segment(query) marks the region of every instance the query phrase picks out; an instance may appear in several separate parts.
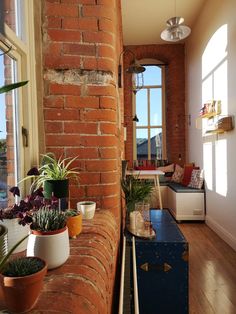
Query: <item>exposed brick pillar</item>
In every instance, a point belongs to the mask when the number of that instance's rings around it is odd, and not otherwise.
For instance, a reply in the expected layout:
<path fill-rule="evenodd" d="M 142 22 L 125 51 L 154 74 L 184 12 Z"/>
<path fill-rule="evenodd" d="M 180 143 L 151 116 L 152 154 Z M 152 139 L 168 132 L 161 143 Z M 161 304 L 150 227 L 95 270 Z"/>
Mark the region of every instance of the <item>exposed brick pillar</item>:
<path fill-rule="evenodd" d="M 79 164 L 81 168 L 80 183 L 79 187 L 75 184 L 71 186 L 70 193 L 73 207 L 77 201 L 85 199 L 95 200 L 98 207 L 111 210 L 117 215 L 120 211 L 120 159 L 122 147 L 120 140 L 120 126 L 119 115 L 120 107 L 119 92 L 117 86 L 117 65 L 120 49 L 121 35 L 120 0 L 66 0 L 54 1 L 44 0 L 44 24 L 43 28 L 44 36 L 44 77 L 45 81 L 44 114 L 46 150 L 55 152 L 59 156 L 79 156 Z"/>

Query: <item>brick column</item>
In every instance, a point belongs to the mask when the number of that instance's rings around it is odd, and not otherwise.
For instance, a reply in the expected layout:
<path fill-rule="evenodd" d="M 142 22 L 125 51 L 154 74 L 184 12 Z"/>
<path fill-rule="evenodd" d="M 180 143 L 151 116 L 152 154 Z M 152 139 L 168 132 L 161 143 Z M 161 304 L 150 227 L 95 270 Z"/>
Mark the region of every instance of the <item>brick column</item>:
<path fill-rule="evenodd" d="M 44 37 L 43 45 L 45 90 L 44 95 L 44 115 L 46 150 L 55 152 L 59 156 L 79 156 L 79 166 L 81 170 L 79 188 L 75 183 L 71 185 L 70 192 L 73 207 L 78 200 L 95 200 L 98 207 L 111 210 L 117 215 L 120 211 L 120 157 L 121 153 L 119 112 L 120 108 L 119 94 L 117 86 L 117 65 L 120 49 L 120 33 L 116 31 L 120 29 L 120 5 L 118 0 L 68 0 L 54 1 L 44 0 L 44 23 L 43 27 Z"/>

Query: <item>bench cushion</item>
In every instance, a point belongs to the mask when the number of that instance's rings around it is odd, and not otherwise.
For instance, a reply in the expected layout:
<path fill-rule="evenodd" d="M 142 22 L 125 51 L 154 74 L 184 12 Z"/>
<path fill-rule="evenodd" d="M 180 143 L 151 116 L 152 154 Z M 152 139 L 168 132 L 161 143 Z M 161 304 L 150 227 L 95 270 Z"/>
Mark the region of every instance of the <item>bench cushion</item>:
<path fill-rule="evenodd" d="M 168 182 L 168 186 L 174 191 L 178 193 L 204 193 L 204 189 L 197 189 L 184 186 L 181 184 L 173 182 Z"/>

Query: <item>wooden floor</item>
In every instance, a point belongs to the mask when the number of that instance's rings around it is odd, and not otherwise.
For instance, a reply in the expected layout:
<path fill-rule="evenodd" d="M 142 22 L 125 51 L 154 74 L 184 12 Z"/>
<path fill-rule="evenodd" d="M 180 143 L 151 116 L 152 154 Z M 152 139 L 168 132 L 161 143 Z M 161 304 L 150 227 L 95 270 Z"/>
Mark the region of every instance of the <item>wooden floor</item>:
<path fill-rule="evenodd" d="M 189 243 L 190 258 L 189 263 L 189 273 L 190 279 L 189 286 L 190 314 L 236 314 L 236 252 L 222 240 L 209 228 L 203 223 L 181 223 L 179 226 Z"/>

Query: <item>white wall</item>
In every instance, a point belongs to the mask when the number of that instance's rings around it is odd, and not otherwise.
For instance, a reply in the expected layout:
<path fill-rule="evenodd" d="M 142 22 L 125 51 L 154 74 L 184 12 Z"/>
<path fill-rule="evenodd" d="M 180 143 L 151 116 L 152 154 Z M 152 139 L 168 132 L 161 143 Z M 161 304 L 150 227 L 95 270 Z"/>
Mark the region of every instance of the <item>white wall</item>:
<path fill-rule="evenodd" d="M 187 134 L 188 140 L 189 161 L 194 161 L 204 169 L 206 182 L 206 223 L 214 230 L 230 245 L 236 250 L 236 130 L 231 131 L 220 135 L 202 136 L 202 130 L 195 128 L 195 121 L 202 106 L 207 100 L 214 99 L 220 99 L 222 102 L 222 114 L 227 114 L 236 116 L 236 20 L 235 16 L 236 8 L 236 0 L 207 0 L 198 18 L 186 45 L 186 105 L 187 111 L 191 114 L 192 122 Z"/>

